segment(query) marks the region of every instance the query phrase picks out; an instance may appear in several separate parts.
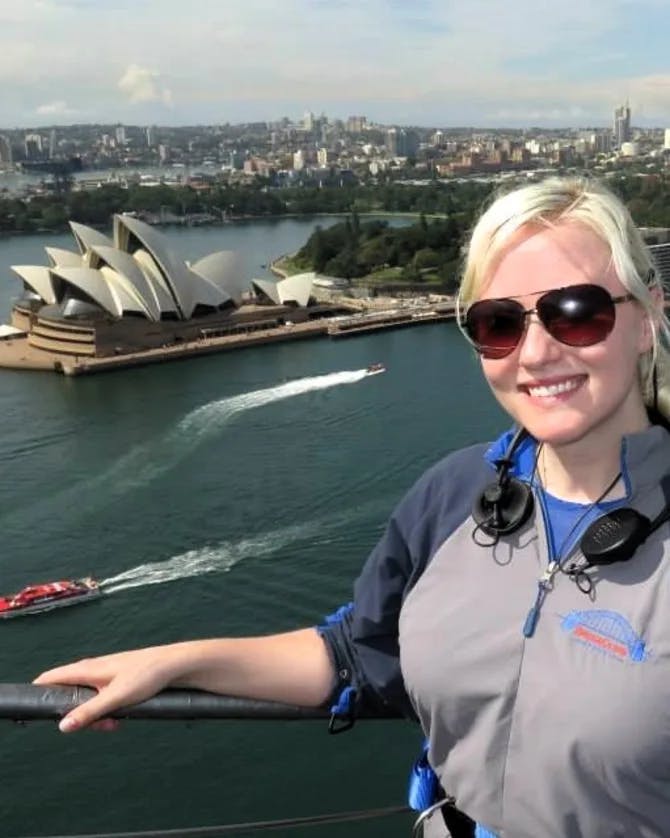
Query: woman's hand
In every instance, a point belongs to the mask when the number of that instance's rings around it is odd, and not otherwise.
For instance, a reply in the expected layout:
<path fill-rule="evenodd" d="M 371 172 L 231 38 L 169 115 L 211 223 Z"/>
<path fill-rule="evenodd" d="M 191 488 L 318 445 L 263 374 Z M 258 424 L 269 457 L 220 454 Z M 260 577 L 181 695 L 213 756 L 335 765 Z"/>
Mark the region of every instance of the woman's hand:
<path fill-rule="evenodd" d="M 327 700 L 333 688 L 336 675 L 322 638 L 313 627 L 280 634 L 253 638 L 223 638 L 190 641 L 141 649 L 82 660 L 44 672 L 33 683 L 40 685 L 79 685 L 96 688 L 98 694 L 66 714 L 58 725 L 64 733 L 92 725 L 100 729 L 114 729 L 119 725 L 107 717 L 115 710 L 143 701 L 169 686 L 202 690 L 233 696 L 290 703 L 311 707 L 318 706 Z"/>
<path fill-rule="evenodd" d="M 179 673 L 180 654 L 177 646 L 165 646 L 134 650 L 95 658 L 85 659 L 49 670 L 39 675 L 33 682 L 39 685 L 80 685 L 93 687 L 98 691 L 97 695 L 67 713 L 59 723 L 61 732 L 71 732 L 93 724 L 97 729 L 112 730 L 118 728 L 118 722 L 104 717 L 114 710 L 143 701 L 165 688 Z"/>

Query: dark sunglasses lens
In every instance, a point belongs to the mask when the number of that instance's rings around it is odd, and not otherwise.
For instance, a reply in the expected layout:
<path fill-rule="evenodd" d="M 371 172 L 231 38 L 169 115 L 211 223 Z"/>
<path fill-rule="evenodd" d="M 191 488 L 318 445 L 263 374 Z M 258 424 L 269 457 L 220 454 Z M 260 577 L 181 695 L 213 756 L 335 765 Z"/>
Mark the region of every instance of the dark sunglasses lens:
<path fill-rule="evenodd" d="M 465 329 L 470 339 L 477 349 L 484 357 L 493 359 L 502 358 L 510 354 L 517 346 L 523 334 L 525 323 L 525 316 L 523 308 L 519 303 L 513 300 L 485 300 L 476 303 L 468 310 L 465 321 Z"/>
<path fill-rule="evenodd" d="M 551 291 L 541 297 L 537 303 L 537 312 L 541 321 L 549 333 L 557 340 L 569 346 L 591 346 L 604 340 L 613 329 L 616 316 L 614 301 L 606 289 L 597 285 L 584 284 Z"/>

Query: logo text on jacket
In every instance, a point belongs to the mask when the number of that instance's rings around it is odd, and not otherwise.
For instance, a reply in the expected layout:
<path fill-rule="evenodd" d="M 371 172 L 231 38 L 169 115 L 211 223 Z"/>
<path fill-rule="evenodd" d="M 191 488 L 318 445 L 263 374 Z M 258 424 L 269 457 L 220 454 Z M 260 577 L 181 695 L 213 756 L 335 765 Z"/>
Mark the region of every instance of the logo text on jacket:
<path fill-rule="evenodd" d="M 615 612 L 607 610 L 585 610 L 570 612 L 561 618 L 561 628 L 575 640 L 589 647 L 621 661 L 642 662 L 648 659 L 649 653 L 642 638 L 635 632 L 626 618 Z"/>

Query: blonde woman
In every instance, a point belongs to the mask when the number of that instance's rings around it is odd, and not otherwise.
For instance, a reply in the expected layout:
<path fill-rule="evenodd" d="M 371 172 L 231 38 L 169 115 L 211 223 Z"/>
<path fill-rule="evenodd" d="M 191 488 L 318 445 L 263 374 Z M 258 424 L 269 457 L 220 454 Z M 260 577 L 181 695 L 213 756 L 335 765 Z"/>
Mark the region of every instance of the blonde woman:
<path fill-rule="evenodd" d="M 99 689 L 96 697 L 70 712 L 60 724 L 68 732 L 105 718 L 116 707 L 141 700 L 167 686 L 188 686 L 234 695 L 320 706 L 352 686 L 356 703 L 389 703 L 420 722 L 428 741 L 428 758 L 444 792 L 470 820 L 460 820 L 459 834 L 521 838 L 662 838 L 670 826 L 670 599 L 667 510 L 670 505 L 670 439 L 664 420 L 667 324 L 662 293 L 647 250 L 621 201 L 592 181 L 553 179 L 523 187 L 496 200 L 481 218 L 472 234 L 459 301 L 459 324 L 480 358 L 483 375 L 515 426 L 498 440 L 455 452 L 426 473 L 400 503 L 356 583 L 353 602 L 322 626 L 264 638 L 204 640 L 116 654 L 59 667 L 39 676 L 37 683 L 87 684 Z"/>

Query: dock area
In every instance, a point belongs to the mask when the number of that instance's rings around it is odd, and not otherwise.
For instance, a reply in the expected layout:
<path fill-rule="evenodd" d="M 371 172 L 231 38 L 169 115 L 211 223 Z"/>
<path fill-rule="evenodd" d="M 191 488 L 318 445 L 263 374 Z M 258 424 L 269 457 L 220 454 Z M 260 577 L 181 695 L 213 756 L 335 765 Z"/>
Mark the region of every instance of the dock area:
<path fill-rule="evenodd" d="M 31 346 L 28 337 L 17 337 L 0 341 L 0 368 L 57 372 L 69 376 L 79 376 L 186 358 L 286 341 L 323 337 L 340 338 L 373 333 L 386 329 L 414 326 L 454 319 L 455 315 L 453 304 L 427 310 L 409 306 L 387 311 L 367 312 L 345 317 L 323 318 L 302 323 L 292 323 L 245 333 L 220 336 L 204 336 L 197 339 L 156 348 L 103 357 L 79 356 L 53 352 Z"/>

